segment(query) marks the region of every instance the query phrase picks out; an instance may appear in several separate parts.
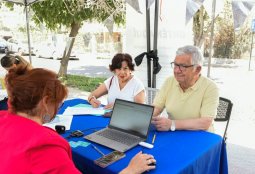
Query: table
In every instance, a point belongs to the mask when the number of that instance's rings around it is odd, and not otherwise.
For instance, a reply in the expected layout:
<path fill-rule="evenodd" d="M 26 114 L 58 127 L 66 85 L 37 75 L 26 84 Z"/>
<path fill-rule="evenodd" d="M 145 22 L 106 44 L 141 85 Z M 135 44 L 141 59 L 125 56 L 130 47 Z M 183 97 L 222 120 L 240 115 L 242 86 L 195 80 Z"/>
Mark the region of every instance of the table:
<path fill-rule="evenodd" d="M 173 132 L 157 132 L 157 136 L 154 145 L 154 149 L 148 149 L 138 146 L 126 152 L 126 157 L 118 161 L 103 169 L 99 166 L 95 165 L 93 161 L 101 156 L 92 146 L 72 148 L 73 158 L 75 164 L 78 169 L 84 173 L 93 173 L 108 174 L 117 173 L 127 166 L 131 158 L 140 151 L 151 154 L 154 156 L 157 161 L 156 169 L 146 173 L 161 173 L 174 174 L 178 173 L 193 174 L 207 174 L 228 173 L 228 168 L 226 151 L 226 147 L 224 142 L 220 136 L 215 134 L 203 131 L 175 131 Z M 95 131 L 103 128 L 107 126 L 109 122 L 109 118 L 105 118 L 100 116 L 86 115 L 82 116 L 74 116 L 71 125 L 71 130 L 83 130 L 84 134 L 87 135 Z M 63 113 L 65 108 L 69 106 L 72 106 L 83 103 L 86 105 L 87 101 L 80 99 L 73 99 L 65 102 L 59 112 L 60 114 Z M 97 147 L 106 154 L 110 153 L 112 149 L 93 143 Z M 146 142 L 151 142 L 155 131 L 151 131 Z M 88 141 L 82 138 L 72 138 L 68 141 Z M 69 132 L 62 136 L 66 137 L 71 133 Z"/>

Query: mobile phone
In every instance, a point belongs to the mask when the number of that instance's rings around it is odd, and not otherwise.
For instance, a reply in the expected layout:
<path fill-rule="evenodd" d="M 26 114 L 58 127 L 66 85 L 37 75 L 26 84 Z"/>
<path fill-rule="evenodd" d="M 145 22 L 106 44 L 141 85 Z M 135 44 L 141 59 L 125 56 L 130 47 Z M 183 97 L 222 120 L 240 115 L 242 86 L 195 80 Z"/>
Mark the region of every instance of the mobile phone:
<path fill-rule="evenodd" d="M 74 131 L 69 135 L 72 137 L 80 137 L 84 135 L 84 133 L 82 131 L 78 130 Z"/>
<path fill-rule="evenodd" d="M 125 155 L 123 152 L 116 151 L 114 151 L 110 153 L 99 158 L 95 160 L 94 159 L 94 163 L 103 168 L 104 168 L 118 160 L 126 156 Z"/>

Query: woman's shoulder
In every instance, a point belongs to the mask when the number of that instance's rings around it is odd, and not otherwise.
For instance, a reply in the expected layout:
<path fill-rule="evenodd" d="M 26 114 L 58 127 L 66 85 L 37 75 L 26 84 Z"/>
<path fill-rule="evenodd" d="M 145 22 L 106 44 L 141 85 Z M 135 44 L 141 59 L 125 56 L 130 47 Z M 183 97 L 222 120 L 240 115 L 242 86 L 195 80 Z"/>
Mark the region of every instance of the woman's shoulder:
<path fill-rule="evenodd" d="M 45 144 L 50 143 L 50 144 L 54 143 L 56 144 L 63 143 L 64 139 L 59 135 L 58 135 L 56 131 L 50 128 L 41 125 L 32 120 L 23 117 L 15 114 L 8 113 L 8 111 L 4 111 L 6 112 L 1 112 L 1 116 L 3 113 L 6 118 L 5 120 L 8 127 L 15 127 L 15 134 L 20 137 L 24 137 L 21 139 L 28 139 L 31 144 L 29 145 L 34 146 L 41 144 Z M 11 130 L 9 130 L 11 135 L 12 134 Z"/>
<path fill-rule="evenodd" d="M 42 136 L 47 140 L 42 143 L 46 142 L 52 144 L 52 143 L 55 144 L 62 146 L 64 146 L 68 147 L 68 144 L 66 140 L 62 137 L 54 130 L 51 128 L 45 126 L 41 126 L 42 128 L 41 132 Z"/>
<path fill-rule="evenodd" d="M 40 150 L 40 147 L 45 148 L 43 147 L 47 146 L 53 149 L 54 148 L 59 149 L 57 148 L 61 148 L 68 152 L 70 149 L 70 147 L 67 141 L 62 137 L 54 130 L 48 127 L 39 125 L 37 128 L 31 135 L 32 138 L 30 139 L 33 139 L 33 144 L 31 144 L 31 147 L 38 147 Z"/>
<path fill-rule="evenodd" d="M 113 75 L 109 77 L 103 82 L 105 83 L 109 83 L 115 81 L 118 77 L 115 75 Z"/>
<path fill-rule="evenodd" d="M 133 86 L 137 86 L 135 87 L 140 89 L 138 90 L 142 90 L 143 89 L 144 91 L 145 88 L 143 83 L 137 76 L 133 76 L 131 84 L 132 82 Z"/>
<path fill-rule="evenodd" d="M 142 85 L 142 83 L 141 79 L 134 75 L 133 76 L 132 78 L 133 82 L 137 83 L 141 83 Z"/>

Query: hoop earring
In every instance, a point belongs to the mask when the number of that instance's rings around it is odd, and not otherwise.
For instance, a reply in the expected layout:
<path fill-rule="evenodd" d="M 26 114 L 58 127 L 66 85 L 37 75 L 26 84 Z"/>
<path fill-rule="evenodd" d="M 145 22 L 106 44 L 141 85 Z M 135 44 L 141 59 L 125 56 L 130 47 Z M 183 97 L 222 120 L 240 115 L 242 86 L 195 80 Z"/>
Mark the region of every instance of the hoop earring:
<path fill-rule="evenodd" d="M 51 118 L 49 114 L 48 113 L 44 115 L 43 118 L 43 123 L 49 123 L 51 120 Z"/>

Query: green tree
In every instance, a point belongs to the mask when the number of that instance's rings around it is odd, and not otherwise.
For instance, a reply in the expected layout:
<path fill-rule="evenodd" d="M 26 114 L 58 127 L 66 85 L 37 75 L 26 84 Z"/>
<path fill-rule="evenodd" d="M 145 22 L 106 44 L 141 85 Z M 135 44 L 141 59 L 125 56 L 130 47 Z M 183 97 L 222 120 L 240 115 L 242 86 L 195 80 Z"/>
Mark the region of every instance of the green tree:
<path fill-rule="evenodd" d="M 114 22 L 118 24 L 125 24 L 125 0 L 45 0 L 32 4 L 31 7 L 34 12 L 33 19 L 35 23 L 39 25 L 43 22 L 47 28 L 51 30 L 57 30 L 61 28 L 61 27 L 65 27 L 70 30 L 69 36 L 70 38 L 69 49 L 64 51 L 59 71 L 59 76 L 66 77 L 69 58 L 75 39 L 75 38 L 78 33 L 80 28 L 83 24 L 83 22 L 88 21 L 93 21 L 102 22 L 107 19 L 111 15 L 113 15 Z"/>
<path fill-rule="evenodd" d="M 231 3 L 227 1 L 226 0 L 223 11 L 221 15 L 218 20 L 217 25 L 215 25 L 215 29 L 214 46 L 214 55 L 215 57 L 224 58 L 230 58 L 231 54 L 231 49 L 234 45 L 235 36 L 232 11 Z"/>
<path fill-rule="evenodd" d="M 233 19 L 231 3 L 227 1 L 225 1 L 224 8 L 221 14 L 218 19 L 217 23 L 215 26 L 214 48 L 214 55 L 215 57 L 224 58 L 226 57 L 229 58 L 231 54 L 231 48 L 233 47 L 234 43 L 235 36 L 234 33 Z"/>
<path fill-rule="evenodd" d="M 230 53 L 230 58 L 241 58 L 246 52 L 250 51 L 251 41 L 252 33 L 250 29 L 247 25 L 244 25 L 240 30 L 235 32 L 234 44 L 231 48 Z"/>
<path fill-rule="evenodd" d="M 226 1 L 224 7 L 222 14 L 219 18 L 215 29 L 216 31 L 214 42 L 214 55 L 215 57 L 228 58 L 241 58 L 243 54 L 250 50 L 250 42 L 251 34 L 248 20 L 237 30 L 234 30 L 233 15 L 231 3 L 230 1 Z"/>
<path fill-rule="evenodd" d="M 231 1 L 225 0 L 224 3 L 224 9 L 220 14 L 216 16 L 214 31 L 214 57 L 240 58 L 243 54 L 249 50 L 250 44 L 251 33 L 247 24 L 240 27 L 238 31 L 234 31 L 233 19 L 233 15 Z M 209 53 L 209 40 L 205 39 L 209 35 L 211 26 L 211 21 L 208 16 L 203 6 L 197 11 L 198 12 L 194 15 L 193 22 L 194 45 L 201 47 L 204 43 L 205 49 L 204 47 L 205 52 L 204 53 L 206 57 Z"/>

